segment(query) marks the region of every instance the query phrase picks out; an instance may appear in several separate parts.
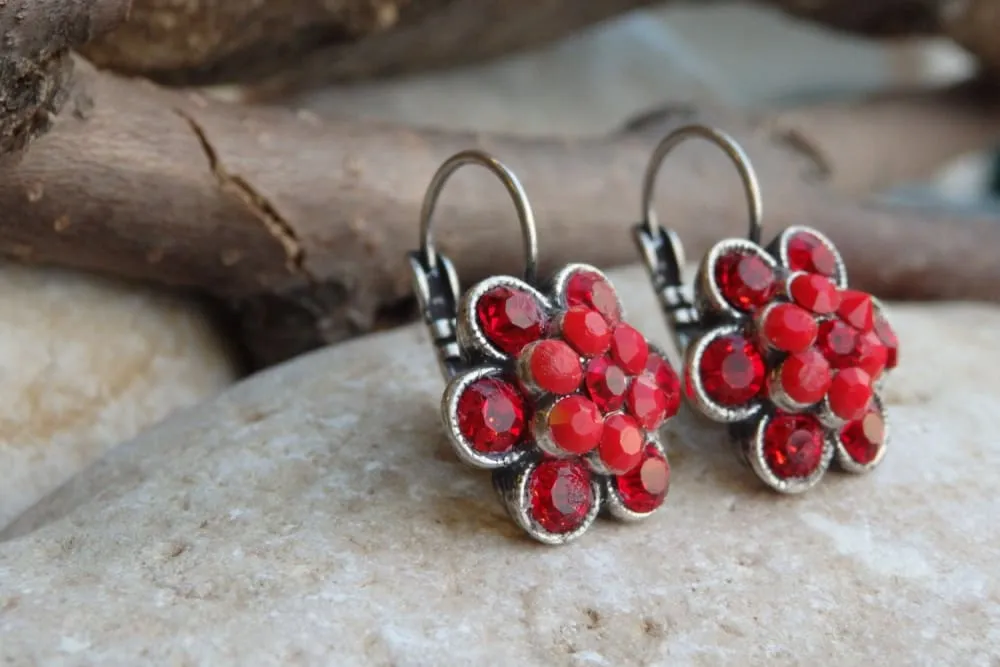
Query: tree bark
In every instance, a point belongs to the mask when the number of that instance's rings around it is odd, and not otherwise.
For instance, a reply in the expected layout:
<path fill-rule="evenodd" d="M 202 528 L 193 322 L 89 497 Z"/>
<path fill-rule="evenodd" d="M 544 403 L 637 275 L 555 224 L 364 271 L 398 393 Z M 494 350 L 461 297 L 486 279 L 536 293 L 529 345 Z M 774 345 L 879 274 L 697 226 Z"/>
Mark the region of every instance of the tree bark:
<path fill-rule="evenodd" d="M 675 123 L 696 119 L 726 128 L 742 141 L 755 162 L 764 189 L 767 233 L 792 224 L 812 224 L 830 235 L 842 250 L 856 285 L 889 298 L 998 298 L 1000 225 L 993 219 L 967 219 L 952 213 L 865 204 L 857 197 L 872 188 L 923 177 L 951 156 L 976 149 L 1000 136 L 1000 118 L 995 101 L 970 88 L 883 97 L 833 108 L 803 109 L 751 119 L 723 110 L 680 108 L 652 114 L 611 136 L 570 141 L 426 130 L 352 121 L 324 120 L 307 113 L 233 106 L 100 73 L 81 62 L 71 105 L 48 135 L 37 141 L 17 169 L 0 170 L 0 252 L 10 257 L 85 269 L 207 292 L 237 305 L 244 338 L 262 365 L 376 327 L 379 312 L 409 298 L 410 281 L 404 253 L 418 245 L 418 213 L 426 184 L 441 161 L 456 151 L 476 146 L 494 153 L 518 173 L 532 199 L 539 225 L 543 270 L 576 260 L 608 266 L 637 260 L 627 227 L 639 217 L 639 183 L 645 163 L 657 139 Z M 511 206 L 498 184 L 479 170 L 458 174 L 440 201 L 436 237 L 441 249 L 454 259 L 464 281 L 521 269 L 520 244 Z M 678 230 L 694 258 L 718 238 L 741 234 L 745 213 L 735 173 L 709 146 L 683 147 L 666 167 L 660 201 L 662 217 Z"/>
<path fill-rule="evenodd" d="M 31 140 L 49 129 L 52 119 L 64 103 L 72 69 L 68 51 L 72 47 L 81 45 L 98 34 L 111 28 L 125 18 L 129 5 L 128 0 L 7 0 L 0 3 L 0 128 L 0 163 L 16 160 Z"/>

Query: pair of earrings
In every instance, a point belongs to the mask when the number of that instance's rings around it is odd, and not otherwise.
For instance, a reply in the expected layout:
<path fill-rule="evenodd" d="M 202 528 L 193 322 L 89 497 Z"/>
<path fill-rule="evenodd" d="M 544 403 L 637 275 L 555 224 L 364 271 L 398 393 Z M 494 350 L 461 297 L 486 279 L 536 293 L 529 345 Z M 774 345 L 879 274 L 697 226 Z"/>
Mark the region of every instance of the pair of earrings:
<path fill-rule="evenodd" d="M 786 228 L 767 248 L 760 246 L 762 208 L 759 185 L 747 155 L 731 137 L 718 129 L 689 124 L 667 135 L 654 150 L 642 184 L 644 220 L 634 227 L 635 238 L 678 349 L 684 353 L 683 380 L 670 365 L 665 354 L 625 321 L 622 304 L 606 275 L 586 263 L 566 266 L 546 283 L 538 283 L 536 227 L 527 196 L 514 174 L 495 158 L 478 151 L 464 151 L 447 160 L 433 177 L 421 211 L 421 248 L 409 256 L 420 308 L 448 383 L 441 403 L 445 429 L 458 456 L 468 464 L 492 471 L 494 485 L 510 515 L 530 536 L 546 544 L 563 544 L 584 534 L 602 510 L 623 522 L 645 519 L 664 504 L 671 471 L 657 430 L 677 412 L 683 397 L 699 414 L 728 426 L 745 460 L 764 484 L 781 493 L 799 493 L 815 485 L 834 461 L 845 471 L 863 474 L 878 465 L 886 451 L 888 419 L 879 393 L 887 374 L 896 366 L 898 343 L 881 304 L 868 294 L 848 289 L 845 265 L 833 244 L 819 232 L 805 227 Z M 652 207 L 656 177 L 665 158 L 678 144 L 693 137 L 709 140 L 724 150 L 741 174 L 750 209 L 748 239 L 723 239 L 704 256 L 691 290 L 682 284 L 683 248 L 676 234 L 659 224 Z M 521 226 L 526 264 L 523 278 L 491 276 L 462 293 L 452 262 L 435 250 L 430 229 L 436 202 L 449 176 L 466 164 L 479 164 L 498 176 L 513 200 Z"/>

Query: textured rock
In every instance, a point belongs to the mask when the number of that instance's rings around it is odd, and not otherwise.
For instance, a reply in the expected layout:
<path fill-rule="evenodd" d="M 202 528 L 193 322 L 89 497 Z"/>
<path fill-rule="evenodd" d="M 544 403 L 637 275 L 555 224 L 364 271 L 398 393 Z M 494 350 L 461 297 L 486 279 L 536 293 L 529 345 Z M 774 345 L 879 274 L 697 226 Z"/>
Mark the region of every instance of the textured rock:
<path fill-rule="evenodd" d="M 0 267 L 0 400 L 0 469 L 4 470 L 0 491 L 0 527 L 107 451 L 178 407 L 187 406 L 233 382 L 234 365 L 200 308 L 189 300 L 135 286 L 68 272 L 7 265 Z"/>
<path fill-rule="evenodd" d="M 805 497 L 777 497 L 731 458 L 717 429 L 682 418 L 665 433 L 675 471 L 667 509 L 645 524 L 626 526 L 603 521 L 575 544 L 556 548 L 531 543 L 505 518 L 484 474 L 456 463 L 438 424 L 437 407 L 442 384 L 423 329 L 410 327 L 325 350 L 252 378 L 212 401 L 173 417 L 119 448 L 15 524 L 0 547 L 0 656 L 10 664 L 203 664 L 740 664 L 824 663 L 935 664 L 988 665 L 1000 642 L 1000 587 L 996 574 L 999 461 L 992 423 L 1000 408 L 996 338 L 1000 309 L 968 305 L 900 307 L 894 313 L 906 355 L 887 397 L 894 420 L 894 444 L 881 468 L 865 478 L 831 474 Z M 636 269 L 613 274 L 635 322 L 655 340 L 667 340 L 647 282 Z"/>

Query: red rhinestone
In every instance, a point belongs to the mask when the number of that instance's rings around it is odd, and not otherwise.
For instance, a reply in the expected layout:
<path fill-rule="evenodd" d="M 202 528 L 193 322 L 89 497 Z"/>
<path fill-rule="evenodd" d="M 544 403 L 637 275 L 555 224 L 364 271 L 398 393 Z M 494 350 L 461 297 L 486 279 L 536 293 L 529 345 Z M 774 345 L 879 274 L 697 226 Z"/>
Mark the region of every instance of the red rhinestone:
<path fill-rule="evenodd" d="M 586 271 L 574 273 L 566 283 L 566 297 L 567 305 L 571 307 L 581 305 L 586 306 L 601 313 L 612 325 L 618 323 L 621 319 L 621 310 L 613 287 L 597 273 Z"/>
<path fill-rule="evenodd" d="M 595 501 L 591 484 L 591 476 L 589 470 L 575 460 L 543 460 L 531 473 L 527 484 L 530 506 L 530 517 L 546 531 L 553 534 L 568 533 L 582 525 Z"/>
<path fill-rule="evenodd" d="M 801 306 L 817 314 L 831 314 L 837 311 L 841 301 L 841 297 L 836 285 L 824 276 L 814 273 L 798 274 L 790 283 L 790 294 L 793 300 Z"/>
<path fill-rule="evenodd" d="M 600 357 L 590 361 L 587 366 L 585 376 L 585 381 L 588 393 L 590 397 L 602 412 L 611 412 L 620 408 L 624 403 L 629 384 L 629 379 L 625 372 L 607 357 Z"/>
<path fill-rule="evenodd" d="M 637 374 L 644 369 L 648 356 L 648 343 L 641 333 L 626 323 L 621 323 L 615 329 L 612 335 L 611 346 L 611 354 L 616 363 L 622 367 L 629 374 Z"/>
<path fill-rule="evenodd" d="M 644 372 L 652 377 L 654 381 L 666 398 L 666 411 L 665 416 L 668 418 L 676 415 L 679 409 L 681 400 L 680 380 L 677 374 L 667 361 L 657 354 L 650 352 Z"/>
<path fill-rule="evenodd" d="M 476 309 L 478 320 L 486 337 L 501 350 L 511 355 L 517 355 L 529 343 L 541 338 L 547 329 L 547 317 L 541 306 L 531 294 L 506 287 L 497 287 L 484 294 L 476 304 Z"/>
<path fill-rule="evenodd" d="M 615 413 L 608 416 L 605 420 L 602 436 L 598 451 L 602 463 L 612 474 L 620 474 L 630 471 L 641 462 L 644 445 L 643 434 L 638 424 L 633 418 L 619 413 Z"/>
<path fill-rule="evenodd" d="M 824 435 L 821 425 L 813 416 L 802 414 L 789 414 L 779 412 L 774 415 L 764 429 L 763 456 L 770 470 L 780 479 L 800 478 L 807 477 L 817 469 L 822 459 L 824 443 Z"/>
<path fill-rule="evenodd" d="M 838 320 L 829 320 L 820 324 L 817 340 L 817 346 L 833 368 L 838 369 L 846 368 L 855 365 L 855 356 L 858 344 L 859 334 L 853 328 Z"/>
<path fill-rule="evenodd" d="M 878 411 L 870 411 L 862 418 L 849 423 L 841 430 L 840 438 L 845 450 L 852 459 L 858 463 L 864 465 L 872 462 L 876 457 L 884 442 L 885 436 L 885 424 Z"/>
<path fill-rule="evenodd" d="M 866 372 L 873 379 L 878 377 L 886 367 L 890 351 L 882 343 L 874 331 L 859 335 L 858 341 L 855 364 Z"/>
<path fill-rule="evenodd" d="M 457 417 L 459 429 L 462 434 L 475 450 L 481 453 L 502 453 L 510 450 L 520 441 L 524 431 L 527 410 L 524 399 L 513 386 L 500 380 L 487 377 L 474 382 L 465 389 L 457 402 Z"/>
<path fill-rule="evenodd" d="M 602 354 L 608 350 L 611 342 L 611 329 L 604 317 L 598 312 L 585 306 L 576 306 L 571 308 L 563 315 L 561 328 L 563 338 L 583 356 L 594 356 Z"/>
<path fill-rule="evenodd" d="M 850 421 L 861 418 L 867 411 L 871 403 L 873 392 L 871 385 L 871 377 L 863 370 L 859 368 L 847 368 L 837 372 L 832 381 L 828 393 L 830 408 L 834 414 L 842 419 Z"/>
<path fill-rule="evenodd" d="M 652 376 L 644 374 L 637 377 L 632 381 L 627 398 L 627 405 L 629 413 L 633 415 L 644 428 L 652 430 L 659 427 L 667 417 L 668 397 L 657 385 Z"/>
<path fill-rule="evenodd" d="M 625 508 L 644 515 L 656 509 L 663 503 L 668 491 L 670 478 L 670 467 L 666 460 L 654 446 L 648 444 L 642 454 L 642 462 L 626 474 L 616 477 L 616 484 L 619 496 Z"/>
<path fill-rule="evenodd" d="M 795 402 L 802 405 L 811 405 L 820 401 L 826 395 L 831 383 L 831 377 L 830 364 L 818 350 L 812 348 L 805 351 L 788 356 L 781 365 L 779 372 L 780 383 L 784 393 Z"/>
<path fill-rule="evenodd" d="M 885 318 L 880 315 L 876 319 L 874 327 L 876 334 L 887 350 L 887 355 L 886 368 L 891 370 L 897 366 L 898 358 L 898 348 L 899 344 L 898 339 L 894 331 Z"/>
<path fill-rule="evenodd" d="M 841 303 L 837 311 L 839 317 L 856 329 L 862 332 L 872 331 L 874 324 L 874 306 L 869 294 L 853 290 L 844 290 L 841 294 Z"/>
<path fill-rule="evenodd" d="M 555 339 L 550 339 L 535 342 L 525 348 L 523 354 L 527 359 L 526 369 L 530 377 L 526 378 L 532 384 L 545 391 L 557 394 L 568 394 L 577 390 L 583 379 L 583 372 L 579 357 L 575 351 L 565 342 Z"/>
<path fill-rule="evenodd" d="M 765 370 L 764 362 L 760 354 L 749 340 L 739 335 L 728 335 L 713 340 L 706 348 L 700 362 L 698 371 L 706 394 L 715 401 L 725 406 L 737 406 L 745 404 L 758 395 L 763 387 Z"/>
<path fill-rule="evenodd" d="M 571 395 L 563 398 L 554 404 L 549 413 L 548 426 L 552 440 L 562 450 L 571 454 L 583 455 L 597 447 L 601 438 L 603 427 L 603 418 L 596 405 L 591 401 L 579 395 Z"/>
<path fill-rule="evenodd" d="M 812 314 L 797 305 L 786 303 L 781 303 L 768 308 L 761 326 L 761 333 L 767 344 L 778 350 L 793 353 L 806 350 L 816 341 L 818 326 Z"/>
<path fill-rule="evenodd" d="M 837 265 L 834 253 L 815 235 L 809 232 L 797 232 L 788 239 L 787 248 L 789 268 L 793 271 L 803 271 L 820 274 L 829 277 L 836 275 Z"/>
<path fill-rule="evenodd" d="M 778 285 L 774 271 L 759 256 L 737 252 L 732 252 L 719 257 L 715 269 L 715 280 L 724 299 L 735 308 L 747 311 L 761 307 L 773 298 L 777 291 Z"/>

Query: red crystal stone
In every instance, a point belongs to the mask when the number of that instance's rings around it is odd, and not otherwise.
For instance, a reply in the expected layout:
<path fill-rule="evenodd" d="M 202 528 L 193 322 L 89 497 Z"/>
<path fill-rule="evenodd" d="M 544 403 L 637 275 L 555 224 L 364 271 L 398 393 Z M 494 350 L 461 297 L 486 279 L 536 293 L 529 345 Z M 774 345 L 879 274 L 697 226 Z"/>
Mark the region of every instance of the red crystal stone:
<path fill-rule="evenodd" d="M 824 440 L 823 429 L 814 416 L 803 414 L 791 414 L 778 412 L 770 420 L 764 430 L 763 439 L 763 455 L 769 469 L 780 479 L 802 478 L 807 477 L 817 469 L 822 459 Z"/>
<path fill-rule="evenodd" d="M 531 294 L 506 287 L 497 287 L 485 293 L 476 304 L 477 318 L 487 339 L 508 355 L 517 355 L 528 344 L 542 337 L 548 326 L 547 317 L 541 306 Z"/>
<path fill-rule="evenodd" d="M 642 462 L 625 474 L 617 477 L 615 481 L 619 497 L 626 508 L 636 513 L 645 514 L 657 509 L 664 501 L 669 488 L 670 468 L 666 460 L 654 446 L 648 444 L 642 454 Z"/>
<path fill-rule="evenodd" d="M 839 320 L 829 320 L 820 324 L 817 340 L 817 346 L 833 368 L 838 369 L 846 368 L 855 365 L 855 356 L 858 344 L 859 335 L 857 331 Z"/>
<path fill-rule="evenodd" d="M 561 399 L 552 406 L 548 418 L 548 427 L 551 438 L 555 445 L 567 453 L 582 455 L 594 449 L 599 444 L 603 429 L 603 418 L 598 408 L 592 401 L 579 395 L 570 395 Z"/>
<path fill-rule="evenodd" d="M 759 256 L 736 251 L 725 254 L 718 259 L 715 269 L 715 279 L 723 298 L 735 308 L 746 311 L 755 310 L 770 301 L 777 292 L 778 284 L 774 271 Z"/>
<path fill-rule="evenodd" d="M 629 376 L 606 356 L 593 359 L 587 365 L 585 376 L 585 382 L 589 396 L 602 412 L 611 412 L 620 408 L 624 404 L 629 384 Z"/>
<path fill-rule="evenodd" d="M 837 269 L 837 262 L 834 254 L 817 236 L 809 232 L 801 231 L 792 235 L 787 241 L 787 249 L 789 268 L 793 271 L 802 271 L 820 274 L 827 277 L 835 276 Z"/>
<path fill-rule="evenodd" d="M 873 379 L 878 377 L 886 367 L 889 355 L 889 351 L 873 331 L 859 335 L 855 358 L 855 365 L 861 368 Z"/>
<path fill-rule="evenodd" d="M 563 315 L 561 328 L 563 338 L 583 356 L 594 356 L 602 354 L 610 347 L 612 331 L 605 318 L 598 312 L 585 306 L 574 306 Z"/>
<path fill-rule="evenodd" d="M 521 439 L 525 428 L 527 407 L 524 399 L 513 386 L 508 383 L 495 378 L 487 377 L 475 381 L 464 390 L 457 403 L 457 416 L 459 431 L 477 452 L 489 454 L 503 453 L 512 449 Z"/>
<path fill-rule="evenodd" d="M 861 418 L 866 412 L 870 406 L 873 394 L 871 383 L 871 378 L 862 368 L 852 367 L 838 371 L 832 381 L 827 395 L 832 412 L 842 419 L 850 421 Z"/>
<path fill-rule="evenodd" d="M 549 459 L 539 463 L 531 473 L 527 485 L 529 500 L 529 511 L 531 518 L 550 534 L 561 534 L 570 532 L 583 524 L 594 502 L 591 475 L 588 469 L 576 461 Z"/>
<path fill-rule="evenodd" d="M 725 406 L 737 406 L 745 404 L 758 395 L 764 384 L 765 367 L 762 357 L 749 340 L 739 335 L 728 335 L 713 340 L 706 348 L 699 364 L 698 372 L 706 394 L 713 400 Z"/>
<path fill-rule="evenodd" d="M 875 460 L 885 440 L 885 424 L 879 411 L 871 410 L 860 419 L 850 422 L 841 430 L 840 439 L 848 455 L 859 464 L 866 465 Z"/>
<path fill-rule="evenodd" d="M 761 332 L 767 344 L 778 350 L 792 353 L 801 352 L 809 348 L 816 341 L 818 326 L 812 314 L 799 306 L 789 303 L 780 303 L 768 308 L 762 322 Z"/>
<path fill-rule="evenodd" d="M 810 405 L 818 403 L 826 394 L 832 382 L 830 364 L 818 350 L 812 348 L 802 352 L 790 355 L 782 362 L 779 372 L 780 384 L 785 394 L 799 405 Z"/>
<path fill-rule="evenodd" d="M 796 276 L 789 285 L 790 294 L 793 300 L 801 306 L 817 314 L 831 314 L 837 311 L 841 301 L 841 297 L 836 285 L 823 275 L 812 273 L 804 273 Z"/>
<path fill-rule="evenodd" d="M 583 371 L 578 354 L 565 341 L 554 339 L 548 339 L 533 343 L 524 349 L 523 354 L 527 361 L 525 368 L 530 376 L 526 379 L 541 390 L 557 394 L 568 394 L 577 390 L 583 379 Z"/>
<path fill-rule="evenodd" d="M 872 331 L 874 324 L 874 306 L 870 295 L 859 291 L 851 290 L 843 290 L 841 294 L 841 303 L 837 310 L 838 316 L 857 330 L 863 332 Z"/>
<path fill-rule="evenodd" d="M 874 327 L 876 334 L 887 350 L 887 355 L 886 368 L 891 370 L 897 366 L 898 360 L 898 348 L 899 344 L 898 339 L 894 331 L 887 321 L 883 316 L 879 315 L 876 319 Z"/>
<path fill-rule="evenodd" d="M 648 355 L 648 343 L 642 334 L 626 323 L 620 323 L 614 330 L 611 341 L 611 355 L 615 362 L 619 365 L 629 374 L 635 374 L 641 372 L 645 366 Z"/>
<path fill-rule="evenodd" d="M 630 471 L 641 462 L 644 443 L 643 434 L 638 423 L 631 417 L 618 413 L 610 414 L 605 420 L 604 427 L 598 451 L 600 460 L 612 474 L 620 474 Z"/>
<path fill-rule="evenodd" d="M 621 310 L 613 287 L 603 278 L 598 274 L 591 271 L 575 272 L 567 281 L 565 290 L 567 306 L 574 306 L 583 305 L 600 312 L 612 326 L 621 320 Z"/>
<path fill-rule="evenodd" d="M 667 417 L 668 399 L 666 395 L 657 385 L 651 375 L 643 374 L 633 379 L 627 395 L 627 407 L 630 414 L 634 416 L 643 427 L 651 430 L 659 427 Z"/>
<path fill-rule="evenodd" d="M 649 374 L 666 398 L 666 409 L 665 416 L 668 418 L 676 415 L 680 407 L 681 397 L 680 381 L 678 375 L 666 360 L 656 353 L 650 353 L 644 373 Z"/>

